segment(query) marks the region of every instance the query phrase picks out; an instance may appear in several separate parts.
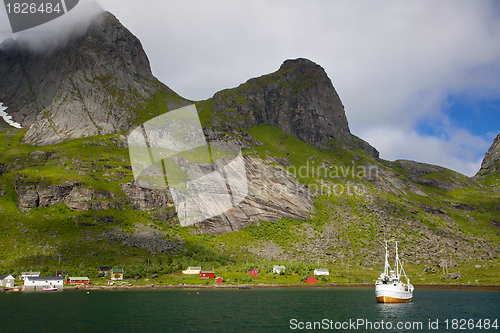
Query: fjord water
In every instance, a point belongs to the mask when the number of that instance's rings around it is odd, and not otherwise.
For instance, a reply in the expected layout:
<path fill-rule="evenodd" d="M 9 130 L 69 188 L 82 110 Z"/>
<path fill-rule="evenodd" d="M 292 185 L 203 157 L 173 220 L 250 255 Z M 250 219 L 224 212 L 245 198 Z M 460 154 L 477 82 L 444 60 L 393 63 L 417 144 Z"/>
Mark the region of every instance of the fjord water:
<path fill-rule="evenodd" d="M 446 331 L 444 322 L 447 318 L 451 328 L 451 319 L 491 319 L 500 319 L 500 292 L 468 290 L 436 290 L 416 289 L 413 302 L 402 304 L 379 304 L 375 302 L 374 288 L 269 288 L 248 290 L 226 289 L 222 290 L 204 289 L 109 290 L 89 291 L 79 290 L 48 293 L 49 292 L 0 293 L 0 308 L 2 315 L 0 322 L 0 332 L 233 332 L 275 332 L 308 331 L 298 329 L 299 322 L 320 322 L 324 319 L 335 322 L 347 322 L 360 319 L 372 322 L 390 322 L 395 326 L 397 322 L 422 322 L 422 329 L 391 329 L 395 332 L 428 332 L 428 322 L 439 320 L 439 332 Z M 368 329 L 364 326 L 353 330 L 352 326 L 347 331 L 373 332 L 382 330 Z M 296 318 L 297 329 L 291 330 L 291 321 Z M 477 331 L 500 331 L 493 328 L 483 329 Z"/>

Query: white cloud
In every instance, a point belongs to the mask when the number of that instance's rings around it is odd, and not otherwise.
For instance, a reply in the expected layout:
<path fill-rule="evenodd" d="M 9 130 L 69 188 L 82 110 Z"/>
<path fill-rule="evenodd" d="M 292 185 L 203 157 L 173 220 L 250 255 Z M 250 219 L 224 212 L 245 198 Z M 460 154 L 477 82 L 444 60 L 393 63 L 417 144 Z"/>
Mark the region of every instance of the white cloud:
<path fill-rule="evenodd" d="M 482 155 L 492 143 L 482 138 L 471 134 L 466 130 L 453 130 L 449 135 L 449 139 L 441 137 L 431 136 L 423 136 L 414 131 L 405 131 L 396 127 L 377 127 L 365 132 L 365 137 L 369 142 L 380 150 L 382 158 L 390 160 L 402 159 L 406 159 L 443 166 L 469 176 L 475 175 L 479 169 L 482 161 Z"/>

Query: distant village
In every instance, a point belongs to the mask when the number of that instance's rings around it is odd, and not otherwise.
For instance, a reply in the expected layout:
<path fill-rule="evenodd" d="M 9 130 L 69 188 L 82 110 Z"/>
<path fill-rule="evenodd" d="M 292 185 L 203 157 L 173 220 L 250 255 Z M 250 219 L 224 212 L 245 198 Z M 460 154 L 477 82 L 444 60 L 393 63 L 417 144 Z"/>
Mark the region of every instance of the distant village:
<path fill-rule="evenodd" d="M 16 278 L 9 274 L 0 275 L 0 287 L 5 291 L 11 291 L 15 292 L 26 291 L 62 291 L 66 286 L 90 285 L 93 283 L 88 277 L 82 276 L 68 276 L 61 271 L 55 271 L 54 276 L 40 276 L 40 272 L 32 271 L 28 272 L 23 272 Z M 216 272 L 212 268 L 204 269 L 199 266 L 190 266 L 181 272 L 184 275 L 197 275 L 202 280 L 208 280 L 213 279 L 215 284 L 221 285 L 225 282 L 222 276 L 216 276 Z M 106 285 L 113 286 L 118 281 L 123 281 L 125 278 L 125 271 L 121 268 L 114 268 L 110 266 L 100 266 L 98 271 L 99 276 L 107 279 Z M 318 269 L 314 269 L 314 274 L 310 276 L 305 276 L 302 280 L 303 283 L 312 284 L 318 283 L 316 276 L 326 276 L 330 274 L 328 269 Z M 281 275 L 285 274 L 286 267 L 282 265 L 274 265 L 271 273 Z M 259 270 L 256 268 L 249 268 L 246 273 L 252 277 L 259 277 Z"/>

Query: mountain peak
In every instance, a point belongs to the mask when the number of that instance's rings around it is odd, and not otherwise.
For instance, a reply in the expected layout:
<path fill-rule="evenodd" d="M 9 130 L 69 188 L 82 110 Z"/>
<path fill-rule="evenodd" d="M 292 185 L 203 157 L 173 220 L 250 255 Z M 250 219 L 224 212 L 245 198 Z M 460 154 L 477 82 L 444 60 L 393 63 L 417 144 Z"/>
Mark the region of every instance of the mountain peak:
<path fill-rule="evenodd" d="M 109 12 L 103 12 L 92 17 L 85 31 L 72 34 L 67 39 L 61 38 L 55 47 L 45 50 L 30 49 L 20 41 L 6 41 L 0 49 L 0 102 L 9 108 L 5 111 L 25 128 L 29 128 L 24 138 L 24 142 L 33 144 L 46 145 L 69 139 L 95 135 L 102 135 L 127 130 L 135 119 L 134 109 L 160 90 L 170 90 L 154 78 L 151 71 L 149 61 L 139 40 Z"/>
<path fill-rule="evenodd" d="M 500 172 L 500 135 L 499 133 L 486 153 L 481 165 L 481 168 L 477 174 L 478 175 L 482 175 L 484 176 L 492 174 L 495 172 Z"/>
<path fill-rule="evenodd" d="M 284 69 L 300 67 L 313 66 L 321 67 L 314 62 L 306 58 L 299 58 L 295 59 L 286 59 L 280 67 L 280 69 Z"/>
<path fill-rule="evenodd" d="M 334 146 L 359 146 L 373 156 L 378 158 L 378 152 L 365 142 L 352 136 L 344 110 L 344 107 L 332 83 L 323 68 L 310 60 L 303 58 L 286 60 L 276 72 L 259 77 L 251 79 L 235 88 L 221 91 L 215 94 L 210 102 L 212 115 L 209 125 L 224 127 L 230 126 L 245 129 L 262 124 L 275 126 L 307 143 L 319 148 L 328 148 Z"/>

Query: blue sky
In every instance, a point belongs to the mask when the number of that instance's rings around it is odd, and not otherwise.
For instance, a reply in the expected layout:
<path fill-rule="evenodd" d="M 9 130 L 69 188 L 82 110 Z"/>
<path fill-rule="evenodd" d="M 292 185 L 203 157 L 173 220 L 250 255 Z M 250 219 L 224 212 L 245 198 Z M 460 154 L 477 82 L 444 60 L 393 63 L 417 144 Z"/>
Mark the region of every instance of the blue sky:
<path fill-rule="evenodd" d="M 500 97 L 496 96 L 492 98 L 471 99 L 464 96 L 450 96 L 447 101 L 448 106 L 443 108 L 443 112 L 452 123 L 452 126 L 466 128 L 473 134 L 488 137 L 488 133 L 494 133 L 496 136 L 500 131 Z M 439 135 L 439 124 L 433 128 L 436 130 L 435 135 Z"/>
<path fill-rule="evenodd" d="M 100 6 L 116 15 L 119 20 L 140 39 L 149 58 L 154 75 L 182 96 L 196 100 L 210 98 L 216 91 L 236 86 L 250 78 L 276 71 L 284 60 L 299 57 L 309 58 L 324 68 L 343 102 L 352 133 L 364 139 L 378 149 L 382 158 L 392 160 L 402 158 L 440 165 L 471 176 L 478 171 L 483 156 L 500 130 L 500 1 L 436 0 L 337 1 L 323 0 L 254 0 L 242 1 L 220 0 L 162 1 L 108 0 L 98 0 Z M 67 27 L 85 19 L 95 12 L 89 0 L 82 0 L 70 13 L 38 30 L 71 31 Z M 0 41 L 11 36 L 5 14 L 0 10 Z M 44 37 L 36 29 L 29 33 L 39 46 L 44 43 Z"/>

